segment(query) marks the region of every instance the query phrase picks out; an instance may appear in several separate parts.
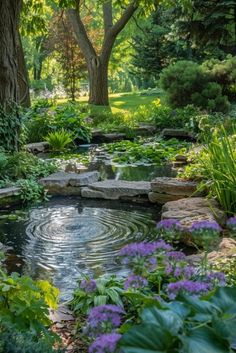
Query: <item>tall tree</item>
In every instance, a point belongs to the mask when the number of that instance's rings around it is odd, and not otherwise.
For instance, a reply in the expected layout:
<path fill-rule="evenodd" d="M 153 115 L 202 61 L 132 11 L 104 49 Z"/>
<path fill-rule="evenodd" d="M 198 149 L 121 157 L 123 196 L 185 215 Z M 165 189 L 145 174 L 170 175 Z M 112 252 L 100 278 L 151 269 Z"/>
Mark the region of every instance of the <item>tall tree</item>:
<path fill-rule="evenodd" d="M 140 1 L 119 1 L 105 0 L 101 1 L 102 6 L 103 28 L 104 34 L 100 52 L 96 51 L 93 44 L 89 38 L 82 16 L 83 7 L 86 1 L 76 0 L 73 2 L 75 3 L 74 7 L 67 10 L 67 13 L 74 30 L 75 36 L 85 58 L 88 70 L 90 87 L 89 98 L 89 103 L 97 105 L 109 105 L 108 92 L 108 67 L 111 54 L 114 45 L 117 37 L 138 9 L 140 5 Z M 114 22 L 114 14 L 117 10 L 117 8 L 121 11 L 118 19 Z M 145 0 L 142 7 L 144 7 L 153 2 Z"/>
<path fill-rule="evenodd" d="M 18 38 L 20 17 L 20 13 L 22 4 L 22 0 L 1 0 L 0 3 L 0 69 L 0 105 L 5 108 L 8 106 L 9 101 L 12 101 L 18 103 L 19 101 L 18 69 Z"/>

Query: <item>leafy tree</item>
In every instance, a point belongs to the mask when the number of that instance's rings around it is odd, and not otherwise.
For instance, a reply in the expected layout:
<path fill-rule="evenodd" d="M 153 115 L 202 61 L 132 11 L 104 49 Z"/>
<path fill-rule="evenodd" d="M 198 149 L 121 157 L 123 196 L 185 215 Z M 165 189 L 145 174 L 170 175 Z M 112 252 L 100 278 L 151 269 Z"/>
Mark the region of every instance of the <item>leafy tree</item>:
<path fill-rule="evenodd" d="M 149 0 L 137 1 L 116 1 L 108 0 L 91 3 L 96 9 L 96 14 L 94 13 L 98 22 L 100 21 L 99 14 L 101 14 L 99 4 L 102 8 L 103 38 L 100 51 L 96 51 L 93 44 L 88 35 L 83 19 L 83 14 L 88 2 L 79 0 L 71 1 L 62 0 L 58 2 L 62 6 L 67 6 L 67 13 L 74 30 L 77 41 L 85 58 L 88 70 L 90 86 L 89 103 L 97 105 L 109 105 L 108 94 L 108 67 L 111 54 L 113 48 L 117 37 L 138 10 L 143 14 L 147 8 L 153 7 L 154 1 Z"/>

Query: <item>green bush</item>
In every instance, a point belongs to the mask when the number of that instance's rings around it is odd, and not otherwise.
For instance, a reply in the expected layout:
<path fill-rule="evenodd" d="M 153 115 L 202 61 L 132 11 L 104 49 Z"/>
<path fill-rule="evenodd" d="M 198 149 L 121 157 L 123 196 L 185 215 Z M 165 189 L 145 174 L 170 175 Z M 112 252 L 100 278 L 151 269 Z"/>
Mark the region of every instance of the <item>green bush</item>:
<path fill-rule="evenodd" d="M 91 133 L 89 127 L 86 125 L 85 118 L 88 112 L 84 105 L 76 104 L 78 103 L 69 102 L 55 106 L 54 106 L 48 101 L 43 100 L 37 102 L 29 109 L 25 115 L 24 122 L 26 128 L 28 139 L 27 137 L 27 142 L 38 142 L 44 140 L 45 136 L 46 136 L 52 132 L 59 131 L 63 129 L 69 133 L 73 134 L 75 139 L 89 142 L 91 137 Z"/>
<path fill-rule="evenodd" d="M 54 163 L 44 161 L 29 153 L 25 152 L 18 152 L 11 154 L 5 154 L 4 167 L 1 171 L 1 177 L 8 178 L 12 180 L 23 179 L 30 177 L 35 179 L 39 178 L 44 177 L 58 170 Z M 3 158 L 3 153 L 0 156 Z"/>
<path fill-rule="evenodd" d="M 62 130 L 49 133 L 47 137 L 45 138 L 48 143 L 49 141 L 50 146 L 53 151 L 63 151 L 67 146 L 73 142 L 73 135 L 63 129 Z"/>
<path fill-rule="evenodd" d="M 220 84 L 216 82 L 202 64 L 202 66 L 196 63 L 189 61 L 180 61 L 163 70 L 161 77 L 161 82 L 162 86 L 167 93 L 169 102 L 174 107 L 182 107 L 189 104 L 193 104 L 203 109 L 206 109 L 210 111 L 217 111 L 228 112 L 230 105 L 227 96 L 223 95 L 222 88 Z"/>
<path fill-rule="evenodd" d="M 7 107 L 3 108 L 3 106 L 0 106 L 0 149 L 3 149 L 7 151 L 13 152 L 18 150 L 20 146 L 20 139 L 21 121 L 21 117 L 20 115 L 18 106 L 14 103 L 9 103 Z"/>
<path fill-rule="evenodd" d="M 3 325 L 13 325 L 21 332 L 26 332 L 31 331 L 35 334 L 46 334 L 50 335 L 50 332 L 46 329 L 51 323 L 49 319 L 49 306 L 53 309 L 57 308 L 57 303 L 59 291 L 48 283 L 47 281 L 35 281 L 27 276 L 19 276 L 16 272 L 8 276 L 0 267 L 0 327 Z"/>
<path fill-rule="evenodd" d="M 52 346 L 54 346 L 54 340 L 49 340 L 44 337 L 36 337 L 32 332 L 23 333 L 18 330 L 13 326 L 4 327 L 0 328 L 0 353 L 62 353 L 66 351 L 62 349 L 56 349 Z"/>

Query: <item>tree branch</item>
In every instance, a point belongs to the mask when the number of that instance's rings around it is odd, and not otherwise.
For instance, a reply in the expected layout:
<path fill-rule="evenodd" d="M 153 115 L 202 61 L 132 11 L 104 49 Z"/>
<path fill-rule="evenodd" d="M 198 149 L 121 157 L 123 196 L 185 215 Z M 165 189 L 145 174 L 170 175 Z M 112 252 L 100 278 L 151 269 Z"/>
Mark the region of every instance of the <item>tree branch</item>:
<path fill-rule="evenodd" d="M 77 1 L 77 10 L 73 9 L 71 9 L 67 10 L 67 15 L 72 26 L 73 27 L 76 39 L 87 62 L 94 56 L 97 56 L 96 52 L 87 34 L 87 32 L 81 18 L 79 10 L 80 1 L 78 0 Z"/>
<path fill-rule="evenodd" d="M 105 33 L 103 44 L 101 52 L 101 56 L 104 60 L 108 60 L 110 56 L 115 40 L 117 36 L 122 30 L 128 22 L 138 8 L 138 5 L 137 5 L 133 2 L 128 5 L 118 21 L 106 32 Z"/>
<path fill-rule="evenodd" d="M 112 29 L 113 24 L 113 20 L 112 5 L 112 0 L 107 0 L 103 5 L 103 15 L 104 27 L 105 35 L 111 27 Z"/>

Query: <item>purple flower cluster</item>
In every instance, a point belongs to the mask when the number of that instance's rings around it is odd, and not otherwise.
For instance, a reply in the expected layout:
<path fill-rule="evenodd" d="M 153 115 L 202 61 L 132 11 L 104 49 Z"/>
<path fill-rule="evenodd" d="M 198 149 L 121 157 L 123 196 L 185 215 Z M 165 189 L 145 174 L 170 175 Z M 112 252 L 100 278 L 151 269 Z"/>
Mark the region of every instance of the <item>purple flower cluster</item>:
<path fill-rule="evenodd" d="M 166 257 L 167 256 L 171 259 L 175 260 L 176 261 L 181 261 L 186 259 L 186 255 L 181 251 L 170 251 L 166 253 Z"/>
<path fill-rule="evenodd" d="M 136 275 L 130 275 L 126 280 L 124 285 L 124 289 L 126 290 L 130 288 L 136 289 L 141 288 L 142 288 L 148 285 L 148 281 L 144 278 L 140 276 Z"/>
<path fill-rule="evenodd" d="M 95 280 L 91 279 L 89 280 L 82 280 L 80 283 L 80 289 L 84 290 L 87 293 L 91 293 L 97 290 L 97 285 Z"/>
<path fill-rule="evenodd" d="M 222 272 L 210 272 L 206 274 L 204 281 L 208 282 L 206 283 L 210 283 L 214 286 L 216 284 L 220 286 L 224 286 L 226 285 L 226 281 L 225 274 Z"/>
<path fill-rule="evenodd" d="M 87 326 L 85 330 L 85 332 L 92 336 L 96 336 L 100 335 L 104 333 L 111 332 L 116 328 L 120 326 L 121 324 L 122 315 L 126 312 L 120 307 L 115 305 L 107 304 L 109 305 L 103 305 L 92 308 L 89 314 L 87 322 Z"/>
<path fill-rule="evenodd" d="M 173 249 L 170 245 L 166 243 L 162 240 L 150 243 L 147 242 L 133 243 L 127 245 L 120 250 L 120 256 L 135 257 L 146 257 L 151 255 L 157 250 L 162 250 L 167 251 Z"/>
<path fill-rule="evenodd" d="M 179 221 L 175 219 L 167 219 L 163 220 L 158 223 L 157 224 L 157 229 L 162 230 L 180 230 L 178 231 L 182 230 L 182 227 Z"/>
<path fill-rule="evenodd" d="M 90 345 L 89 349 L 89 353 L 113 353 L 116 351 L 117 347 L 117 345 L 122 336 L 120 334 L 114 333 L 110 333 L 112 334 L 105 334 L 100 336 Z"/>
<path fill-rule="evenodd" d="M 199 281 L 186 280 L 182 280 L 172 283 L 168 284 L 167 288 L 167 292 L 169 297 L 171 300 L 175 299 L 178 294 L 183 293 L 187 293 L 193 295 L 201 295 L 208 292 L 211 288 L 210 284 Z"/>
<path fill-rule="evenodd" d="M 200 221 L 193 223 L 189 230 L 190 230 L 191 233 L 199 232 L 209 230 L 216 233 L 220 233 L 221 232 L 221 228 L 218 224 L 217 222 L 213 221 Z"/>
<path fill-rule="evenodd" d="M 229 229 L 233 231 L 236 231 L 236 216 L 234 217 L 232 217 L 228 219 L 226 224 Z"/>

